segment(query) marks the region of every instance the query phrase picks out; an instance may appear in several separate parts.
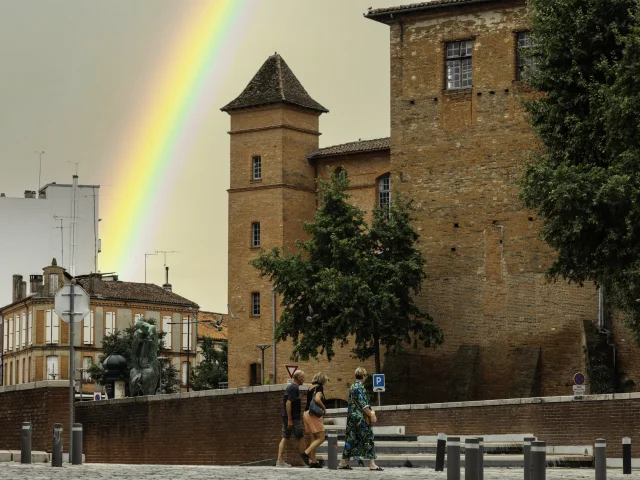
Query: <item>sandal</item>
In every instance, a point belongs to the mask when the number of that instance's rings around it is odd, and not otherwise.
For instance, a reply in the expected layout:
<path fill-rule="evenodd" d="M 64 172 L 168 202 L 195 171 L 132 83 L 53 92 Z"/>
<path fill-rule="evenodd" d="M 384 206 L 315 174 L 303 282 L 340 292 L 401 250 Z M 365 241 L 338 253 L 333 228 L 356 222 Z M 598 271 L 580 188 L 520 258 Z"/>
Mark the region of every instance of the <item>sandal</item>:
<path fill-rule="evenodd" d="M 352 468 L 349 464 L 345 464 L 347 465 L 341 466 L 339 464 L 338 469 L 352 470 Z"/>
<path fill-rule="evenodd" d="M 384 469 L 382 467 L 378 466 L 377 465 L 375 469 L 371 469 L 370 467 L 370 471 L 384 471 Z"/>

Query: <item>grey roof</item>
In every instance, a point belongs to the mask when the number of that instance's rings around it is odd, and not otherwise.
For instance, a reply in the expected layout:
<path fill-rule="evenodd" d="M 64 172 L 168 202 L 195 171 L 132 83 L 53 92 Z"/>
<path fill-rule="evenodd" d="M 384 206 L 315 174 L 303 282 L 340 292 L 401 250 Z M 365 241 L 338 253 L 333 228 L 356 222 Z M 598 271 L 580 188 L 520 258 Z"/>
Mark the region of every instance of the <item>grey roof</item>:
<path fill-rule="evenodd" d="M 109 299 L 129 301 L 138 301 L 159 304 L 176 305 L 198 307 L 196 303 L 154 284 L 117 281 L 102 281 L 100 285 L 100 289 L 97 293 L 104 299 Z M 87 291 L 90 292 L 90 279 L 86 277 L 82 278 L 77 278 L 78 283 Z"/>
<path fill-rule="evenodd" d="M 321 112 L 328 112 L 328 110 L 310 97 L 302 85 L 279 54 L 276 53 L 268 58 L 239 96 L 220 110 L 229 111 L 278 103 L 286 103 Z"/>
<path fill-rule="evenodd" d="M 499 0 L 432 0 L 416 3 L 415 3 L 393 7 L 388 7 L 368 10 L 364 15 L 367 18 L 378 19 L 375 17 L 387 17 L 391 14 L 398 13 L 411 13 L 415 11 L 421 11 L 433 8 L 454 6 L 462 4 L 484 3 L 494 1 L 501 1 Z"/>
<path fill-rule="evenodd" d="M 384 138 L 374 139 L 347 143 L 333 146 L 325 147 L 306 156 L 310 160 L 318 158 L 367 152 L 385 150 L 390 150 L 390 140 L 389 136 Z"/>

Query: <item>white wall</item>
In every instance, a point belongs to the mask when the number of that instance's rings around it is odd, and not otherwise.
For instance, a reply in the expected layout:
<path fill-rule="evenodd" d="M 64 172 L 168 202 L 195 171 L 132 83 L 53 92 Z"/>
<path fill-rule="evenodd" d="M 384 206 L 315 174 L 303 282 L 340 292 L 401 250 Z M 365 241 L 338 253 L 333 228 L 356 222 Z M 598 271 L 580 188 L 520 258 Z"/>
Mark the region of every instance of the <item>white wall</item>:
<path fill-rule="evenodd" d="M 71 255 L 71 218 L 72 186 L 51 184 L 42 188 L 47 198 L 22 198 L 0 197 L 0 307 L 12 302 L 12 276 L 19 273 L 27 283 L 27 294 L 29 294 L 29 275 L 37 274 L 42 275 L 42 268 L 51 264 L 52 259 L 56 258 L 58 264 L 69 270 Z M 90 273 L 96 270 L 97 247 L 99 236 L 98 224 L 99 214 L 99 186 L 79 186 L 77 196 L 76 249 L 75 260 L 77 275 Z M 64 244 L 61 244 L 60 223 L 62 219 Z M 65 217 L 56 220 L 54 216 Z M 62 257 L 62 247 L 64 247 L 64 257 Z"/>

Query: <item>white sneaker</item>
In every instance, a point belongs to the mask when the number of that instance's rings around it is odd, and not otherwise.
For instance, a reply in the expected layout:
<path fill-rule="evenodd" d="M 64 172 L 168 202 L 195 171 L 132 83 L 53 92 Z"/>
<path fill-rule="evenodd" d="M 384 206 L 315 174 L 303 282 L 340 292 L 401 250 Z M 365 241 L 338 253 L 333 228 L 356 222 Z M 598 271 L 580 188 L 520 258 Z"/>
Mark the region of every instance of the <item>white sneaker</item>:
<path fill-rule="evenodd" d="M 276 467 L 291 467 L 291 465 L 285 462 L 281 463 L 276 463 Z"/>

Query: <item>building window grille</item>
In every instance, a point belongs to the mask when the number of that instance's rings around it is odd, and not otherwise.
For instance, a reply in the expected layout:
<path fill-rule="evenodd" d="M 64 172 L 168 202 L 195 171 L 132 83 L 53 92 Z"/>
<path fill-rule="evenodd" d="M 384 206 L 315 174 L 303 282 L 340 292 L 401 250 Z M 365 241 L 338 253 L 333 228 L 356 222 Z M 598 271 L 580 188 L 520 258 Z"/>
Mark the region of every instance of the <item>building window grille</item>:
<path fill-rule="evenodd" d="M 531 47 L 535 44 L 530 31 L 517 32 L 517 80 L 522 81 L 528 81 L 532 72 L 536 70 L 536 66 L 533 58 L 530 57 Z"/>
<path fill-rule="evenodd" d="M 446 44 L 446 65 L 447 89 L 450 90 L 464 88 L 472 86 L 472 58 L 473 42 L 469 40 L 464 41 L 450 42 Z"/>
<path fill-rule="evenodd" d="M 259 222 L 253 222 L 252 225 L 251 229 L 252 231 L 252 235 L 251 233 L 252 238 L 251 242 L 252 248 L 259 248 L 261 244 L 260 240 L 260 235 L 261 231 L 260 224 Z"/>
<path fill-rule="evenodd" d="M 254 156 L 252 159 L 252 176 L 253 180 L 261 180 L 261 172 L 262 174 L 261 165 L 261 156 Z"/>
<path fill-rule="evenodd" d="M 386 174 L 379 178 L 378 183 L 378 206 L 389 206 L 390 204 L 391 187 L 390 184 L 390 174 Z"/>
<path fill-rule="evenodd" d="M 260 316 L 260 293 L 258 292 L 253 292 L 251 295 L 251 311 L 253 316 Z"/>

